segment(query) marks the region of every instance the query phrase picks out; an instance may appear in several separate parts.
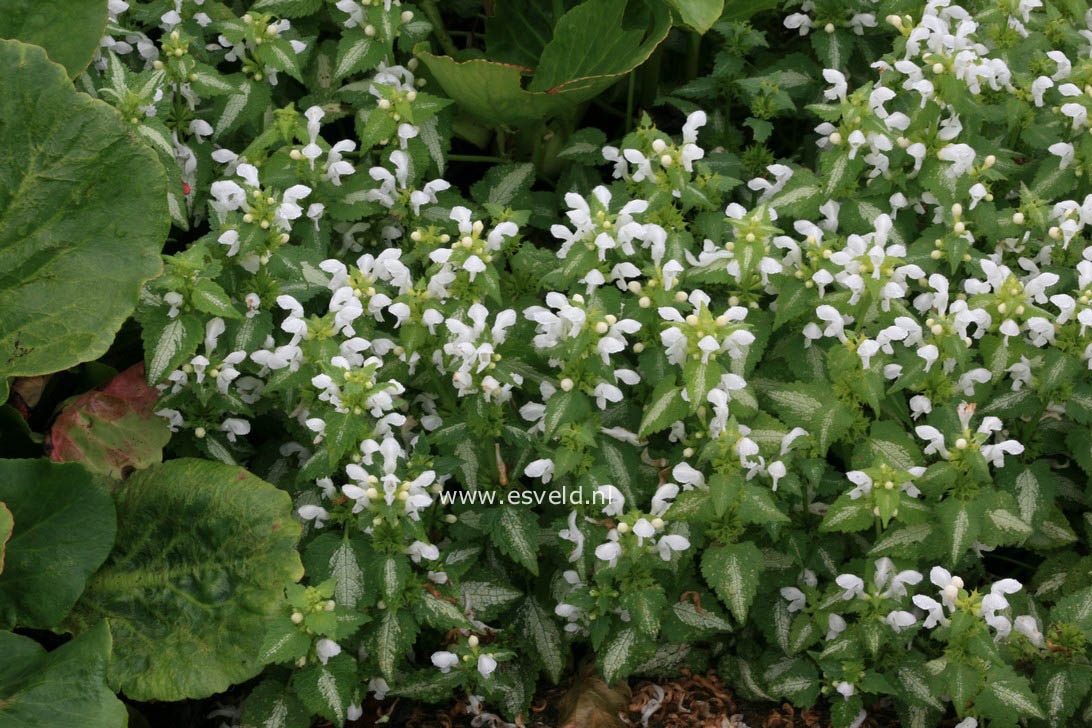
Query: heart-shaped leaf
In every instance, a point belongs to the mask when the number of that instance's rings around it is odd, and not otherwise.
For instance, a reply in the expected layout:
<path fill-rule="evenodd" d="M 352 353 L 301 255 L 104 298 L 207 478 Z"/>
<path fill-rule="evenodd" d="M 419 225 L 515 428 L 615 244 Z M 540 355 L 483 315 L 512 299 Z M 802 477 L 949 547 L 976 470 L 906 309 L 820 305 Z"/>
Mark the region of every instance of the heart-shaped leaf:
<path fill-rule="evenodd" d="M 447 94 L 465 110 L 487 125 L 505 124 L 515 126 L 530 124 L 564 113 L 597 95 L 643 62 L 667 36 L 671 24 L 669 12 L 661 3 L 647 4 L 642 0 L 589 0 L 571 9 L 557 20 L 551 39 L 542 48 L 534 68 L 488 57 L 464 59 L 440 56 L 418 49 L 417 53 Z M 526 38 L 522 44 L 504 41 L 495 58 L 528 60 L 538 49 L 541 39 Z M 524 79 L 529 73 L 531 79 L 525 88 Z"/>

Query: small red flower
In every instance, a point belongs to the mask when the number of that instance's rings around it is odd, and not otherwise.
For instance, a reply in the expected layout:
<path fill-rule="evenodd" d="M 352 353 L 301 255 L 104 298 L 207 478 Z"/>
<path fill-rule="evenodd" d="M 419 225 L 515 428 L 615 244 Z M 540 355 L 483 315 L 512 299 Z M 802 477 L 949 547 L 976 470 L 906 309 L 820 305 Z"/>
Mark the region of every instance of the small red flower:
<path fill-rule="evenodd" d="M 191 188 L 189 184 L 183 181 L 182 184 L 183 191 L 185 196 L 188 196 L 191 192 Z"/>

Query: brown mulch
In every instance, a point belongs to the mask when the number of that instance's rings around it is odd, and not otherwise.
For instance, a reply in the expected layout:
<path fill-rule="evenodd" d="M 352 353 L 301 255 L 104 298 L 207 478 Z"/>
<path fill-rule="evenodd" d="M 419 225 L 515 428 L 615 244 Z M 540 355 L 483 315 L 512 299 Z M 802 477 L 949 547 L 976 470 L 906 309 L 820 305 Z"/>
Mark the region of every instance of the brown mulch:
<path fill-rule="evenodd" d="M 692 674 L 685 672 L 681 677 L 661 682 L 643 680 L 632 683 L 629 704 L 614 725 L 633 728 L 827 728 L 830 723 L 823 705 L 802 711 L 786 703 L 779 706 L 768 703 L 756 703 L 736 698 L 713 674 Z M 397 701 L 371 702 L 365 706 L 365 715 L 351 728 L 370 728 L 374 726 L 396 726 L 400 728 L 471 728 L 473 718 L 464 699 L 449 706 L 399 705 Z M 515 724 L 523 728 L 585 728 L 585 724 L 570 722 L 563 727 L 558 705 L 564 705 L 569 686 L 558 686 L 548 690 L 532 703 L 531 714 Z M 861 728 L 890 728 L 899 724 L 891 715 L 870 715 Z M 605 728 L 608 724 L 602 723 L 588 728 Z M 647 723 L 643 721 L 643 712 L 648 711 Z M 482 728 L 491 725 L 483 722 Z"/>

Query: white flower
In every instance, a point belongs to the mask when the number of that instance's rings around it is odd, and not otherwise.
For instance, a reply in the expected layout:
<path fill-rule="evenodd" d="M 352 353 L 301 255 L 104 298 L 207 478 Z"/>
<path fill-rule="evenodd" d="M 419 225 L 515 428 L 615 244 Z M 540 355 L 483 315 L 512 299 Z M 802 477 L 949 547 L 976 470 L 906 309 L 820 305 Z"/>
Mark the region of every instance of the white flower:
<path fill-rule="evenodd" d="M 671 560 L 672 552 L 681 552 L 687 550 L 690 546 L 689 540 L 684 536 L 676 534 L 667 534 L 660 537 L 656 545 L 662 560 L 667 561 Z"/>
<path fill-rule="evenodd" d="M 341 653 L 341 647 L 335 642 L 327 638 L 324 638 L 317 641 L 315 646 L 316 654 L 322 664 L 326 664 L 329 659 Z"/>
<path fill-rule="evenodd" d="M 436 651 L 431 656 L 431 661 L 434 666 L 440 669 L 441 673 L 448 673 L 451 669 L 459 664 L 459 660 L 458 656 L 451 652 L 447 651 Z"/>
<path fill-rule="evenodd" d="M 780 595 L 790 603 L 787 608 L 790 613 L 802 610 L 806 607 L 806 596 L 803 591 L 795 587 L 782 587 L 780 590 Z"/>
<path fill-rule="evenodd" d="M 477 663 L 477 668 L 482 677 L 488 678 L 497 667 L 497 662 L 491 655 L 485 654 L 480 654 Z"/>
<path fill-rule="evenodd" d="M 329 518 L 329 514 L 322 506 L 308 504 L 300 507 L 297 512 L 302 519 L 306 521 L 313 520 L 315 528 L 322 528 L 325 520 Z"/>

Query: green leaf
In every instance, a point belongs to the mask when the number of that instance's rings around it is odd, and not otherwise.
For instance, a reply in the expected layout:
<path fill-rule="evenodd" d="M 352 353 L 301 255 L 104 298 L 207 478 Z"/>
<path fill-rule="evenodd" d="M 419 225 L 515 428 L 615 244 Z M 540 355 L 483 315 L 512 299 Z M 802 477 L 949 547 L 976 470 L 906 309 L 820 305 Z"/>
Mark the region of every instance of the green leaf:
<path fill-rule="evenodd" d="M 418 617 L 431 626 L 444 632 L 454 629 L 471 629 L 472 625 L 460 609 L 449 601 L 435 596 L 425 590 L 414 604 Z"/>
<path fill-rule="evenodd" d="M 673 422 L 686 416 L 688 406 L 682 396 L 682 390 L 675 385 L 674 377 L 669 377 L 660 381 L 649 398 L 639 428 L 638 437 L 643 438 L 669 427 Z"/>
<path fill-rule="evenodd" d="M 223 288 L 213 281 L 206 279 L 202 279 L 194 286 L 191 301 L 194 307 L 200 311 L 215 316 L 219 316 L 230 319 L 240 319 L 244 316 L 233 306 L 231 298 Z"/>
<path fill-rule="evenodd" d="M 713 504 L 715 515 L 719 518 L 725 513 L 729 505 L 736 500 L 743 483 L 742 475 L 738 473 L 727 475 L 717 472 L 710 477 L 708 485 L 708 492 Z"/>
<path fill-rule="evenodd" d="M 750 605 L 757 591 L 760 575 L 763 569 L 763 558 L 760 550 L 751 541 L 736 544 L 710 547 L 705 550 L 701 562 L 701 572 L 706 581 L 715 591 L 717 595 L 729 608 L 739 623 L 745 623 Z"/>
<path fill-rule="evenodd" d="M 979 501 L 964 502 L 954 498 L 947 498 L 935 510 L 944 541 L 945 562 L 953 566 L 979 537 L 984 508 Z"/>
<path fill-rule="evenodd" d="M 749 484 L 745 484 L 742 489 L 743 495 L 740 505 L 739 512 L 740 519 L 746 523 L 761 525 L 766 525 L 774 523 L 786 523 L 790 521 L 789 517 L 780 511 L 774 503 L 772 494 L 768 489 Z"/>
<path fill-rule="evenodd" d="M 67 728 L 74 725 L 83 728 L 123 728 L 127 723 L 127 709 L 107 684 L 106 675 L 111 656 L 111 635 L 107 623 L 101 620 L 95 627 L 47 654 L 31 639 L 8 632 L 0 632 L 0 652 L 4 657 L 0 667 L 0 725 L 13 728 Z"/>
<path fill-rule="evenodd" d="M 539 572 L 537 556 L 539 526 L 534 512 L 524 508 L 498 508 L 490 511 L 483 520 L 491 539 L 498 549 L 537 576 Z"/>
<path fill-rule="evenodd" d="M 389 681 L 393 681 L 397 664 L 407 650 L 412 646 L 416 633 L 416 625 L 411 616 L 404 612 L 389 609 L 383 614 L 375 631 L 375 654 L 377 663 L 384 677 Z"/>
<path fill-rule="evenodd" d="M 657 3 L 644 12 L 627 14 L 627 0 L 590 0 L 576 6 L 559 19 L 550 42 L 544 47 L 530 84 L 524 88 L 523 77 L 528 68 L 482 58 L 459 61 L 447 56 L 437 56 L 421 49 L 415 50 L 447 95 L 480 121 L 490 126 L 505 124 L 516 126 L 539 123 L 542 119 L 559 115 L 596 96 L 644 61 L 667 35 L 671 24 L 666 7 Z M 644 25 L 625 27 L 624 18 L 644 18 Z"/>
<path fill-rule="evenodd" d="M 1051 612 L 1051 622 L 1055 623 L 1062 622 L 1069 622 L 1078 626 L 1086 637 L 1092 638 L 1092 587 L 1080 590 L 1058 601 Z"/>
<path fill-rule="evenodd" d="M 146 376 L 149 384 L 157 384 L 170 372 L 179 367 L 192 356 L 202 339 L 204 328 L 199 318 L 191 314 L 182 314 L 173 319 L 155 320 L 143 322 L 142 333 L 146 364 Z"/>
<path fill-rule="evenodd" d="M 703 35 L 719 18 L 724 8 L 724 0 L 667 0 L 672 8 L 678 13 L 684 25 Z"/>
<path fill-rule="evenodd" d="M 655 640 L 660 631 L 661 615 L 667 604 L 667 598 L 662 588 L 657 586 L 625 591 L 621 597 L 621 605 L 630 615 L 632 625 L 648 640 Z"/>
<path fill-rule="evenodd" d="M 1042 719 L 1046 717 L 1028 680 L 1006 666 L 992 669 L 987 675 L 985 688 L 976 696 L 975 707 L 980 713 L 991 720 L 991 725 L 1016 726 L 1020 717 Z"/>
<path fill-rule="evenodd" d="M 1034 676 L 1035 695 L 1039 696 L 1051 725 L 1060 728 L 1067 725 L 1067 720 L 1076 712 L 1085 696 L 1092 687 L 1092 676 L 1087 665 L 1052 665 L 1048 663 L 1039 663 Z"/>
<path fill-rule="evenodd" d="M 329 659 L 326 664 L 312 664 L 295 673 L 292 678 L 292 686 L 303 705 L 313 714 L 317 714 L 339 726 L 344 725 L 347 715 L 348 706 L 358 679 L 355 659 L 343 653 Z"/>
<path fill-rule="evenodd" d="M 849 533 L 863 530 L 872 526 L 874 518 L 872 508 L 864 498 L 855 500 L 846 495 L 841 495 L 829 507 L 820 526 L 820 532 L 842 532 Z"/>
<path fill-rule="evenodd" d="M 777 330 L 785 323 L 806 314 L 810 314 L 815 308 L 815 302 L 818 297 L 814 287 L 810 288 L 806 287 L 803 282 L 793 277 L 784 277 L 779 284 L 779 291 L 773 329 Z"/>
<path fill-rule="evenodd" d="M 385 48 L 379 40 L 367 36 L 363 31 L 354 28 L 346 30 L 338 44 L 336 61 L 334 67 L 334 82 L 338 82 L 347 76 L 362 71 L 368 71 L 384 58 Z"/>
<path fill-rule="evenodd" d="M 461 604 L 468 605 L 468 609 L 473 610 L 479 619 L 491 619 L 502 612 L 508 606 L 523 596 L 522 592 L 509 586 L 487 581 L 472 581 L 463 581 L 459 588 Z"/>
<path fill-rule="evenodd" d="M 392 602 L 399 598 L 411 572 L 409 560 L 405 556 L 397 555 L 395 556 L 387 556 L 375 562 L 375 567 L 381 595 L 387 602 Z"/>
<path fill-rule="evenodd" d="M 634 666 L 639 663 L 643 652 L 641 646 L 648 646 L 648 641 L 641 636 L 634 627 L 625 627 L 618 631 L 614 636 L 597 655 L 600 672 L 608 685 L 627 676 Z"/>
<path fill-rule="evenodd" d="M 263 44 L 257 47 L 256 54 L 257 58 L 269 67 L 288 74 L 298 81 L 303 82 L 299 55 L 295 51 L 287 39 L 280 38 L 267 39 Z"/>
<path fill-rule="evenodd" d="M 516 623 L 520 634 L 528 641 L 528 645 L 536 656 L 552 682 L 557 683 L 560 679 L 565 666 L 565 658 L 561 633 L 552 615 L 545 610 L 533 597 L 527 597 L 521 604 L 517 612 Z"/>
<path fill-rule="evenodd" d="M 781 420 L 791 425 L 803 427 L 813 437 L 820 452 L 826 452 L 830 445 L 846 433 L 853 422 L 853 413 L 844 405 L 832 399 L 828 390 L 819 384 L 795 383 L 787 385 L 779 385 L 764 392 L 762 397 L 768 401 L 767 409 Z"/>
<path fill-rule="evenodd" d="M 111 681 L 133 700 L 198 698 L 222 691 L 259 673 L 262 664 L 257 658 L 270 614 L 282 605 L 284 587 L 302 577 L 302 566 L 294 548 L 301 526 L 291 517 L 292 503 L 288 494 L 239 468 L 202 460 L 178 459 L 134 473 L 115 493 L 118 515 L 118 546 L 93 578 L 65 624 L 77 634 L 104 616 L 110 619 L 118 648 L 110 669 Z"/>
<path fill-rule="evenodd" d="M 574 390 L 567 392 L 558 390 L 547 402 L 543 421 L 545 441 L 550 441 L 562 425 L 573 422 L 579 422 L 591 412 L 591 403 L 587 396 L 581 392 Z"/>
<path fill-rule="evenodd" d="M 712 356 L 706 363 L 699 360 L 688 360 L 683 367 L 684 381 L 690 402 L 690 410 L 695 413 L 700 406 L 707 406 L 706 397 L 710 390 L 717 386 L 724 370 Z"/>
<path fill-rule="evenodd" d="M 243 702 L 241 720 L 242 728 L 307 728 L 310 724 L 310 714 L 295 696 L 278 680 L 270 678 L 263 681 L 255 687 Z"/>
<path fill-rule="evenodd" d="M 259 653 L 259 660 L 263 663 L 278 663 L 294 661 L 307 654 L 311 646 L 311 638 L 286 617 L 279 617 L 271 623 L 262 643 Z"/>
<path fill-rule="evenodd" d="M 114 542 L 116 529 L 115 510 L 109 494 L 85 468 L 75 464 L 56 464 L 41 460 L 0 460 L 0 499 L 10 511 L 14 526 L 7 544 L 3 571 L 0 575 L 0 625 L 48 629 L 58 625 L 79 598 L 87 580 L 107 557 Z"/>
<path fill-rule="evenodd" d="M 107 0 L 0 0 L 0 16 L 4 19 L 0 31 L 0 36 L 43 47 L 51 60 L 64 66 L 70 78 L 74 78 L 88 66 L 98 48 L 107 24 Z"/>
<path fill-rule="evenodd" d="M 0 41 L 0 117 L 6 125 L 0 140 L 0 159 L 5 160 L 0 176 L 0 353 L 0 376 L 33 375 L 61 370 L 104 354 L 124 320 L 133 312 L 141 285 L 162 270 L 158 252 L 168 230 L 165 174 L 155 152 L 133 136 L 117 110 L 74 89 L 60 66 L 50 63 L 41 49 L 14 41 Z M 66 18 L 62 33 L 74 27 Z"/>
<path fill-rule="evenodd" d="M 322 7 L 322 0 L 258 0 L 251 6 L 251 10 L 261 12 L 268 12 L 285 18 L 297 18 L 312 14 Z"/>
<path fill-rule="evenodd" d="M 491 204 L 501 206 L 511 205 L 518 195 L 529 190 L 535 179 L 535 168 L 533 164 L 527 163 L 520 164 L 498 165 L 491 168 L 482 180 L 472 186 L 471 193 L 475 200 L 483 204 Z"/>
<path fill-rule="evenodd" d="M 52 446 L 51 459 L 56 462 L 78 462 L 93 472 L 120 480 L 133 470 L 147 467 L 162 460 L 162 450 L 170 438 L 170 431 L 165 420 L 153 413 L 160 393 L 146 384 L 143 364 L 137 364 L 109 381 L 103 390 L 96 389 L 65 401 L 51 429 L 50 438 Z"/>

